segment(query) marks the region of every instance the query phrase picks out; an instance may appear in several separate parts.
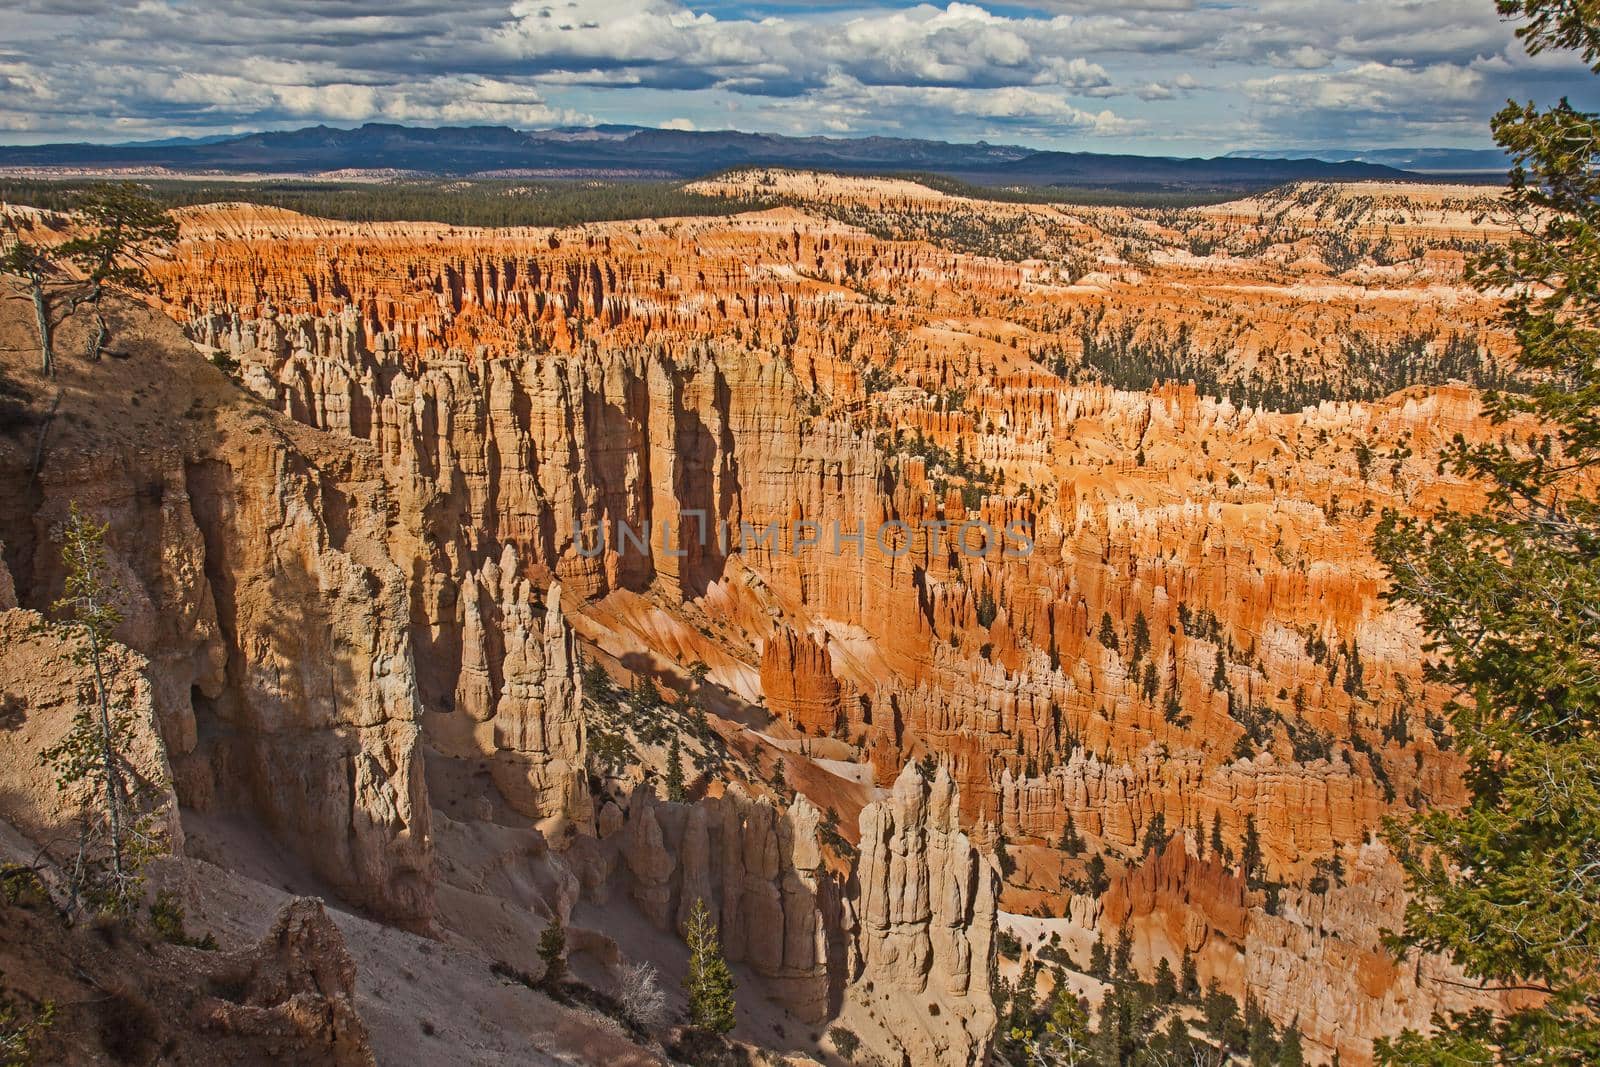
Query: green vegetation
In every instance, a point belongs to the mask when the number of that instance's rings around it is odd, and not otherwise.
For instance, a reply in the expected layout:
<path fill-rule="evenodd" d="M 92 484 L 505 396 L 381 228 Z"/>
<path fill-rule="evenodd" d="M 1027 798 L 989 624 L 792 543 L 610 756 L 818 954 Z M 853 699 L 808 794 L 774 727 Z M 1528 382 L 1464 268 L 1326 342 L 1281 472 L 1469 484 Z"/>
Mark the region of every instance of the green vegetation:
<path fill-rule="evenodd" d="M 672 802 L 682 803 L 686 798 L 685 780 L 682 764 L 681 738 L 674 734 L 669 747 L 667 768 L 665 777 L 666 799 Z"/>
<path fill-rule="evenodd" d="M 1439 1017 L 1430 1036 L 1411 1031 L 1377 1044 L 1378 1059 L 1386 1064 L 1588 1064 L 1600 1062 L 1600 745 L 1600 504 L 1593 476 L 1600 459 L 1600 117 L 1561 104 L 1547 110 L 1511 103 L 1492 120 L 1496 139 L 1516 160 L 1505 205 L 1521 225 L 1520 237 L 1476 265 L 1475 281 L 1513 293 L 1505 318 L 1520 344 L 1516 364 L 1525 392 L 1495 392 L 1485 402 L 1496 422 L 1531 414 L 1556 430 L 1550 447 L 1504 437 L 1480 446 L 1458 439 L 1441 460 L 1488 491 L 1481 511 L 1443 509 L 1420 521 L 1386 513 L 1375 546 L 1391 580 L 1394 599 L 1420 611 L 1434 658 L 1428 672 L 1460 694 L 1447 710 L 1456 745 L 1465 755 L 1471 799 L 1464 809 L 1429 811 L 1390 831 L 1411 887 L 1402 942 L 1447 955 L 1491 988 L 1532 992 L 1534 1003 L 1497 1018 L 1485 1010 Z M 1518 31 L 1531 53 L 1573 48 L 1600 74 L 1600 29 L 1593 4 L 1558 0 L 1499 0 L 1501 14 L 1524 20 Z"/>
<path fill-rule="evenodd" d="M 690 952 L 688 972 L 682 982 L 688 995 L 691 1025 L 708 1033 L 727 1034 L 736 1024 L 735 984 L 730 969 L 720 950 L 716 925 L 704 900 L 698 898 L 692 907 L 685 935 Z"/>
<path fill-rule="evenodd" d="M 560 986 L 566 974 L 567 969 L 566 956 L 567 944 L 566 931 L 559 915 L 552 913 L 549 922 L 541 933 L 537 946 L 537 952 L 545 967 L 542 983 L 545 988 L 554 988 Z"/>
<path fill-rule="evenodd" d="M 140 292 L 151 288 L 145 265 L 158 248 L 177 239 L 179 227 L 166 210 L 137 186 L 126 183 L 101 183 L 88 187 L 79 197 L 74 207 L 84 228 L 59 248 L 58 255 L 72 262 L 83 272 L 89 290 L 73 303 L 74 312 L 79 303 L 87 302 L 94 310 L 97 329 L 90 346 L 89 361 L 97 360 L 109 331 L 99 306 L 106 285 Z"/>
<path fill-rule="evenodd" d="M 17 997 L 0 988 L 0 1067 L 28 1067 L 36 1062 L 37 1042 L 54 1026 L 56 1009 L 55 1004 L 49 1000 L 37 1002 Z"/>
<path fill-rule="evenodd" d="M 1416 334 L 1384 339 L 1355 333 L 1343 340 L 1343 364 L 1324 368 L 1297 367 L 1294 373 L 1238 377 L 1229 372 L 1227 356 L 1193 349 L 1185 324 L 1172 333 L 1164 325 L 1125 320 L 1113 329 L 1090 323 L 1080 327 L 1081 361 L 1072 365 L 1061 355 L 1050 364 L 1052 371 L 1072 382 L 1098 382 L 1129 391 L 1147 391 L 1164 382 L 1191 382 L 1200 393 L 1277 411 L 1295 411 L 1328 400 L 1374 400 L 1410 386 L 1460 380 L 1481 388 L 1508 387 L 1511 383 L 1473 337 L 1458 333 L 1439 336 Z"/>
<path fill-rule="evenodd" d="M 728 755 L 725 742 L 712 728 L 695 692 L 704 681 L 694 682 L 695 672 L 691 670 L 692 692 L 675 704 L 663 699 L 652 682 L 640 676 L 628 691 L 620 688 L 597 661 L 590 659 L 582 667 L 582 686 L 587 722 L 587 746 L 591 770 L 602 775 L 620 774 L 627 766 L 651 763 L 640 750 L 642 745 L 668 748 L 667 781 L 669 800 L 672 789 L 672 765 L 678 765 L 685 796 L 688 790 L 688 772 L 684 767 L 685 758 L 696 774 L 713 773 L 727 765 Z M 686 750 L 685 742 L 695 747 Z"/>
<path fill-rule="evenodd" d="M 84 903 L 102 914 L 124 914 L 134 905 L 140 885 L 138 866 L 158 848 L 147 818 L 141 817 L 138 800 L 153 787 L 130 767 L 127 757 L 133 746 L 134 716 L 128 698 L 131 685 L 123 685 L 109 647 L 121 618 L 105 580 L 104 537 L 109 526 L 90 522 L 74 502 L 62 531 L 65 590 L 54 609 L 66 619 L 58 626 L 77 641 L 73 662 L 91 669 L 92 682 L 63 740 L 41 754 L 41 761 L 54 771 L 58 788 L 68 790 L 87 784 L 76 859 L 69 879 L 69 912 Z"/>
<path fill-rule="evenodd" d="M 1114 962 L 1108 962 L 1103 944 L 1098 944 L 1089 972 L 1109 983 L 1093 1026 L 1087 1003 L 1073 994 L 1061 967 L 1054 969 L 1052 992 L 1041 1000 L 1037 992 L 1040 965 L 1033 957 L 1022 960 L 1016 985 L 997 978 L 993 994 L 1000 1020 L 997 1050 L 1002 1062 L 1048 1067 L 1164 1067 L 1169 1064 L 1221 1067 L 1228 1064 L 1249 1064 L 1253 1067 L 1284 1067 L 1303 1063 L 1302 1039 L 1295 1025 L 1280 1031 L 1253 1000 L 1247 998 L 1242 1015 L 1237 1001 L 1213 984 L 1202 994 L 1191 960 L 1185 958 L 1181 980 L 1164 957 L 1158 962 L 1153 982 L 1141 981 L 1130 966 L 1130 942 L 1125 930 L 1119 940 Z"/>
<path fill-rule="evenodd" d="M 208 933 L 198 939 L 187 932 L 185 911 L 176 894 L 169 890 L 160 890 L 155 895 L 148 908 L 152 928 L 158 936 L 168 943 L 211 951 L 216 951 L 218 945 L 213 935 Z"/>
<path fill-rule="evenodd" d="M 751 198 L 710 196 L 688 191 L 681 182 L 646 182 L 466 180 L 403 180 L 388 182 L 352 182 L 293 180 L 246 182 L 185 180 L 140 180 L 144 193 L 166 208 L 225 202 L 245 202 L 290 210 L 319 217 L 357 222 L 430 221 L 472 227 L 565 226 L 601 221 L 728 215 L 769 205 Z M 86 193 L 103 183 L 59 180 L 0 179 L 0 201 L 58 211 L 76 210 Z"/>
<path fill-rule="evenodd" d="M 145 194 L 140 186 L 128 183 L 95 183 L 58 196 L 62 209 L 76 211 L 80 230 L 52 253 L 28 240 L 14 219 L 9 219 L 10 233 L 0 245 L 0 273 L 16 274 L 25 280 L 33 304 L 43 373 L 53 376 L 54 358 L 52 336 L 55 326 L 46 285 L 55 271 L 55 259 L 69 261 L 84 274 L 83 290 L 72 297 L 68 317 L 86 302 L 94 311 L 96 327 L 88 355 L 91 362 L 98 359 L 109 330 L 99 305 L 106 286 L 142 291 L 150 288 L 144 265 L 160 245 L 177 239 L 177 226 L 163 207 Z"/>
<path fill-rule="evenodd" d="M 914 181 L 950 195 L 997 202 L 1101 207 L 1160 208 L 1170 209 L 1205 206 L 1228 202 L 1271 186 L 1239 187 L 1222 190 L 1190 190 L 1073 186 L 1062 185 L 1036 186 L 1021 185 L 1003 186 L 980 185 L 941 175 L 923 172 L 905 172 L 888 176 Z"/>

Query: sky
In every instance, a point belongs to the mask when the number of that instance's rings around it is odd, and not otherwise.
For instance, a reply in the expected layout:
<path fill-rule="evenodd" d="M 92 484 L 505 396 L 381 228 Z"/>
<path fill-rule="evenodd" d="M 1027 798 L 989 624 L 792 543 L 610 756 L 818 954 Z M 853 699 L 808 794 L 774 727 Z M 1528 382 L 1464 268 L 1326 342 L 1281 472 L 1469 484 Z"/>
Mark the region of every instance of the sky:
<path fill-rule="evenodd" d="M 1487 118 L 1508 98 L 1549 103 L 1566 94 L 1579 106 L 1600 109 L 1600 80 L 1566 56 L 1528 57 L 1490 0 L 1067 0 L 930 4 L 849 0 L 452 0 L 119 0 L 10 0 L 0 14 L 0 143 L 109 142 L 380 121 L 420 125 L 503 124 L 523 129 L 604 123 L 839 136 L 892 135 L 1080 150 L 1211 155 L 1241 149 L 1488 146 Z"/>

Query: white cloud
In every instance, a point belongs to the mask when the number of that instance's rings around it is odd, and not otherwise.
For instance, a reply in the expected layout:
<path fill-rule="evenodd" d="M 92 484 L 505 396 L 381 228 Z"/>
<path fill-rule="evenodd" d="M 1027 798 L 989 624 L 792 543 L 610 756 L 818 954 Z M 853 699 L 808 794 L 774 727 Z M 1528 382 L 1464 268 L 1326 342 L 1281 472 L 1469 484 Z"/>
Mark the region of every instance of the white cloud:
<path fill-rule="evenodd" d="M 1126 0 L 1015 0 L 1005 6 L 960 1 L 889 7 L 872 0 L 797 12 L 791 3 L 771 14 L 715 16 L 685 0 L 463 0 L 447 6 L 427 0 L 156 0 L 114 7 L 94 0 L 14 0 L 0 54 L 0 129 L 37 139 L 48 133 L 204 132 L 305 122 L 503 123 L 523 127 L 604 119 L 713 126 L 731 113 L 801 131 L 875 131 L 950 137 L 1014 131 L 1054 143 L 1083 135 L 1248 141 L 1313 131 L 1336 140 L 1423 128 L 1482 139 L 1485 118 L 1505 96 L 1581 94 L 1595 81 L 1560 56 L 1528 60 L 1488 0 Z"/>

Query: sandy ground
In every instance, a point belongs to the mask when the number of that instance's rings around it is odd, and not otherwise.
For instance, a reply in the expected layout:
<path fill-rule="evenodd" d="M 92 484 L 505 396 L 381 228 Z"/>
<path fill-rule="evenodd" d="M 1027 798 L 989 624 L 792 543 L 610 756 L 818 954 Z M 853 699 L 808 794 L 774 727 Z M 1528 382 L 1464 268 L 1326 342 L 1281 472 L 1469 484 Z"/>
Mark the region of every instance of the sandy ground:
<path fill-rule="evenodd" d="M 358 968 L 357 1006 L 368 1026 L 379 1063 L 425 1067 L 455 1065 L 657 1064 L 666 1062 L 623 1037 L 614 1023 L 594 1013 L 563 1007 L 547 997 L 491 973 L 491 957 L 456 934 L 439 940 L 379 924 L 349 911 L 327 896 L 328 910 L 344 934 Z M 225 947 L 253 943 L 291 894 L 281 884 L 301 893 L 315 888 L 286 853 L 242 819 L 192 819 L 191 850 L 229 860 L 232 873 L 201 859 L 174 858 L 157 861 L 150 871 L 153 886 L 178 890 L 184 900 L 191 932 L 213 932 Z M 530 914 L 524 917 L 533 941 L 544 920 Z M 276 885 L 263 882 L 244 872 L 271 872 Z M 536 960 L 519 964 L 538 969 Z"/>

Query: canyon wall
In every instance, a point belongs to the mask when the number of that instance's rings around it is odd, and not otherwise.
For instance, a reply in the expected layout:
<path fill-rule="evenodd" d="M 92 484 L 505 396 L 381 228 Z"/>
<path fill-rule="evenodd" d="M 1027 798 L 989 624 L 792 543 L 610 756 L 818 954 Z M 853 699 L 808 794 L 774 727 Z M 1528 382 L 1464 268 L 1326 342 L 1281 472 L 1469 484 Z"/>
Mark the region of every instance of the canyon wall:
<path fill-rule="evenodd" d="M 860 821 L 860 856 L 855 875 L 859 929 L 854 979 L 867 1011 L 897 1035 L 899 1046 L 913 1063 L 985 1064 L 997 1018 L 989 993 L 994 977 L 994 940 L 999 874 L 992 860 L 979 854 L 961 828 L 955 785 L 943 770 L 929 783 L 909 764 L 896 780 L 888 798 L 865 808 Z"/>
<path fill-rule="evenodd" d="M 154 703 L 186 804 L 248 803 L 351 898 L 410 922 L 429 914 L 428 805 L 420 753 L 489 764 L 491 785 L 518 818 L 602 830 L 588 782 L 579 643 L 623 673 L 684 689 L 697 661 L 753 783 L 780 750 L 807 801 L 765 808 L 754 783 L 682 806 L 633 798 L 621 837 L 634 900 L 658 926 L 680 922 L 685 896 L 716 895 L 725 939 L 805 1017 L 866 982 L 912 1004 L 925 957 L 949 983 L 989 948 L 952 937 L 947 921 L 975 921 L 996 843 L 1057 879 L 1009 880 L 1006 906 L 1084 916 L 1056 846 L 1069 821 L 1115 875 L 1093 921 L 1160 915 L 1217 948 L 1213 973 L 1288 1023 L 1301 1003 L 1327 998 L 1352 1029 L 1306 1024 L 1314 1050 L 1364 1059 L 1374 1034 L 1453 1002 L 1441 983 L 1393 979 L 1360 912 L 1393 908 L 1394 867 L 1370 843 L 1387 815 L 1462 799 L 1459 766 L 1413 618 L 1388 609 L 1368 543 L 1379 514 L 1472 502 L 1475 489 L 1434 463 L 1445 441 L 1493 437 L 1471 386 L 1505 350 L 1491 301 L 1462 284 L 1463 203 L 1325 191 L 1178 214 L 960 202 L 931 191 L 817 179 L 789 207 L 727 219 L 649 220 L 554 230 L 476 231 L 430 224 L 359 225 L 233 205 L 185 210 L 175 254 L 155 268 L 159 300 L 201 350 L 232 361 L 253 402 L 130 376 L 113 417 L 138 427 L 151 406 L 184 414 L 172 441 L 148 428 L 105 449 L 85 430 L 54 442 L 36 481 L 20 439 L 3 467 L 27 514 L 0 523 L 19 602 L 42 607 L 57 586 L 47 532 L 73 498 L 111 520 L 114 566 L 131 576 L 126 642 L 150 658 Z M 1234 855 L 1252 829 L 1288 912 L 1270 915 L 1210 859 L 1149 876 L 1173 890 L 1135 889 L 1152 829 L 1194 841 L 1213 832 Z M 862 897 L 833 906 L 814 817 L 875 791 L 860 827 Z M 932 1055 L 976 1056 L 987 1039 L 986 994 L 973 976 L 960 995 L 941 984 L 941 1023 L 911 1039 Z M 1363 875 L 1358 883 L 1310 894 L 1311 881 L 1336 862 Z M 925 914 L 907 871 L 927 869 L 933 887 Z"/>
<path fill-rule="evenodd" d="M 93 521 L 107 523 L 107 573 L 123 617 L 115 637 L 148 658 L 153 706 L 181 802 L 197 808 L 243 803 L 255 811 L 331 885 L 365 907 L 400 921 L 425 923 L 432 907 L 427 805 L 422 773 L 406 582 L 383 541 L 389 501 L 379 470 L 364 451 L 341 446 L 336 453 L 292 423 L 213 406 L 226 382 L 184 354 L 181 337 L 150 319 L 157 333 L 137 359 L 94 367 L 67 364 L 54 385 L 71 396 L 93 389 L 95 404 L 65 406 L 35 476 L 28 444 L 10 437 L 1 467 L 9 498 L 25 504 L 4 515 L 7 562 L 23 606 L 46 608 L 61 590 L 60 527 L 74 503 Z"/>
<path fill-rule="evenodd" d="M 656 927 L 683 932 L 696 902 L 703 902 L 717 918 L 723 952 L 728 961 L 745 964 L 766 980 L 768 992 L 801 1020 L 816 1023 L 828 1018 L 839 994 L 838 977 L 843 968 L 838 916 L 845 905 L 842 884 L 825 868 L 818 836 L 819 812 L 802 797 L 786 810 L 778 810 L 765 798 L 752 799 L 735 784 L 722 796 L 684 805 L 658 801 L 647 785 L 636 789 L 630 801 L 626 827 L 618 833 L 631 896 Z"/>
<path fill-rule="evenodd" d="M 997 1020 L 988 991 L 994 978 L 999 873 L 960 829 L 955 785 L 943 771 L 930 782 L 908 764 L 885 799 L 869 804 L 860 815 L 860 849 L 848 874 L 830 867 L 819 837 L 820 813 L 803 795 L 781 812 L 764 797 L 753 800 L 736 784 L 720 797 L 683 805 L 658 801 L 648 785 L 637 788 L 630 800 L 626 825 L 615 833 L 631 897 L 656 927 L 683 930 L 695 901 L 705 901 L 718 916 L 723 951 L 730 961 L 747 965 L 767 981 L 766 991 L 800 1019 L 813 1023 L 836 1017 L 842 1007 L 872 1045 L 920 1064 L 968 1067 L 985 1062 Z"/>

